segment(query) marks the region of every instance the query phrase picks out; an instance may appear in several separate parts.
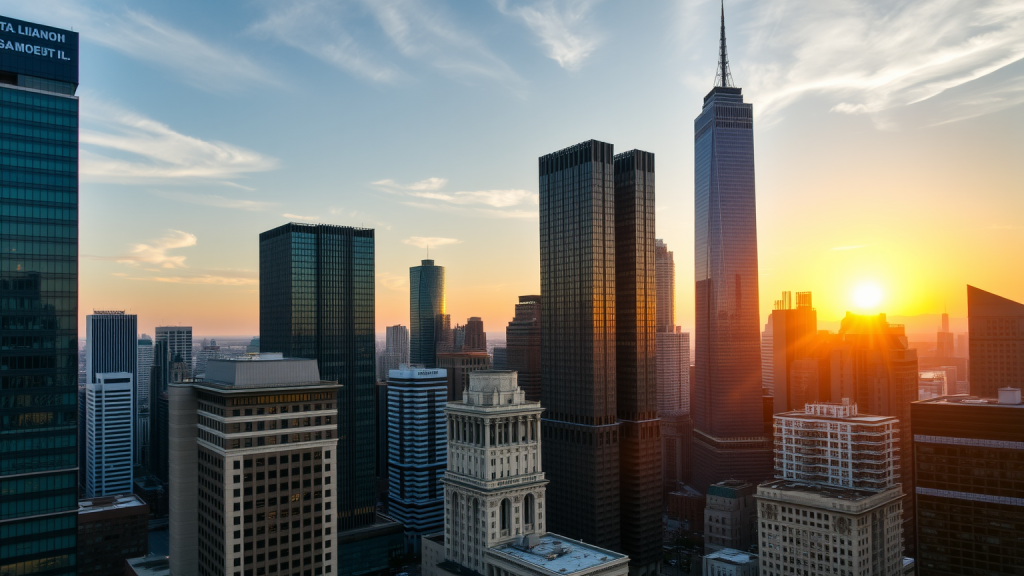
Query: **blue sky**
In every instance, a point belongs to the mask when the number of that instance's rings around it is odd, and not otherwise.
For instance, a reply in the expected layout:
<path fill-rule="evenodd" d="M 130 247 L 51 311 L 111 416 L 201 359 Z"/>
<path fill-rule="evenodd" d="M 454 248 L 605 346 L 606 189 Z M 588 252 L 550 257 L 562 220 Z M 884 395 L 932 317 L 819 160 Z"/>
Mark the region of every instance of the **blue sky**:
<path fill-rule="evenodd" d="M 677 323 L 692 326 L 692 122 L 715 75 L 719 8 L 717 2 L 467 1 L 65 2 L 0 2 L 0 14 L 81 31 L 81 311 L 119 306 L 139 313 L 141 330 L 163 323 L 193 324 L 199 334 L 255 334 L 258 330 L 258 233 L 291 220 L 369 226 L 377 230 L 378 326 L 408 322 L 408 268 L 429 253 L 449 270 L 448 306 L 455 322 L 480 314 L 489 332 L 498 332 L 511 317 L 517 294 L 535 293 L 539 287 L 535 159 L 545 153 L 591 138 L 655 152 L 658 159 L 658 232 L 677 253 Z M 886 311 L 895 314 L 966 313 L 963 286 L 967 281 L 1015 299 L 1024 299 L 1024 272 L 999 264 L 1024 246 L 1024 4 L 1014 1 L 816 2 L 734 0 L 725 6 L 733 76 L 755 107 L 761 294 L 766 313 L 779 290 L 813 290 L 822 317 L 841 317 L 855 283 L 876 282 L 887 292 Z"/>

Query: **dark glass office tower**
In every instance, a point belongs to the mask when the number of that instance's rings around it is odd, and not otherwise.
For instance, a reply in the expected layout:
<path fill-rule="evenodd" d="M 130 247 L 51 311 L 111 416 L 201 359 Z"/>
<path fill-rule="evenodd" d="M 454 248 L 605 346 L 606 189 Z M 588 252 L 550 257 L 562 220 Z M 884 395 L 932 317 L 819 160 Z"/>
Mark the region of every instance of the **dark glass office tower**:
<path fill-rule="evenodd" d="M 539 189 L 542 314 L 541 329 L 541 399 L 546 410 L 542 424 L 545 443 L 543 467 L 550 481 L 548 489 L 548 530 L 611 549 L 620 549 L 619 480 L 619 428 L 616 402 L 615 245 L 615 188 L 612 144 L 591 140 L 539 158 Z"/>
<path fill-rule="evenodd" d="M 437 344 L 441 336 L 438 332 L 438 317 L 446 314 L 445 285 L 445 271 L 444 267 L 434 265 L 434 260 L 422 260 L 421 266 L 410 267 L 410 328 L 411 332 L 410 349 L 410 363 L 421 364 L 428 368 L 436 367 Z"/>
<path fill-rule="evenodd" d="M 693 484 L 700 492 L 719 480 L 738 479 L 756 482 L 772 477 L 772 441 L 764 435 L 762 408 L 753 126 L 751 105 L 743 102 L 742 89 L 733 85 L 727 56 L 723 10 L 718 70 L 714 88 L 705 96 L 703 110 L 695 121 L 695 283 L 696 297 L 695 380 L 692 387 L 691 411 L 694 425 Z"/>
<path fill-rule="evenodd" d="M 1024 305 L 987 291 L 968 285 L 967 290 L 969 331 L 970 367 L 970 394 L 984 398 L 998 398 L 998 390 L 1005 387 L 1024 388 Z"/>
<path fill-rule="evenodd" d="M 260 234 L 260 337 L 262 352 L 282 352 L 285 357 L 317 359 L 322 380 L 339 381 L 338 468 L 335 484 L 338 491 L 338 509 L 335 514 L 339 530 L 347 530 L 371 524 L 375 521 L 375 468 L 376 448 L 374 363 L 375 357 L 374 321 L 375 317 L 374 230 L 332 225 L 291 223 Z"/>
<path fill-rule="evenodd" d="M 73 575 L 76 571 L 77 474 L 77 396 L 78 150 L 78 33 L 1 17 L 0 39 L 8 48 L 0 52 L 0 287 L 0 421 L 0 574 Z"/>
<path fill-rule="evenodd" d="M 616 386 L 617 410 L 620 433 L 620 506 L 622 551 L 629 555 L 634 573 L 656 574 L 662 553 L 662 481 L 660 427 L 658 412 L 656 345 L 656 318 L 655 159 L 652 153 L 634 150 L 614 156 L 615 198 L 615 268 Z"/>

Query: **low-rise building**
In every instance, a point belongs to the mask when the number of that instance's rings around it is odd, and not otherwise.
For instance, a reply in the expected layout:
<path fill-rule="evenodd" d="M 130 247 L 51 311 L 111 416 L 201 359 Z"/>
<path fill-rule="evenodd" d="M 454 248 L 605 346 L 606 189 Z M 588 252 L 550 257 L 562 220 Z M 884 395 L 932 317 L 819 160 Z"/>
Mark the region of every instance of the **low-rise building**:
<path fill-rule="evenodd" d="M 724 548 L 706 555 L 703 559 L 703 576 L 758 576 L 758 555 L 734 549 Z"/>
<path fill-rule="evenodd" d="M 170 576 L 170 558 L 167 556 L 146 556 L 127 560 L 125 564 L 124 576 Z"/>
<path fill-rule="evenodd" d="M 148 536 L 149 506 L 133 493 L 84 499 L 79 501 L 77 542 L 77 574 L 81 576 L 106 576 L 122 573 L 126 559 L 147 555 L 148 551 Z"/>
<path fill-rule="evenodd" d="M 738 480 L 728 480 L 708 486 L 704 514 L 705 554 L 724 549 L 745 551 L 750 549 L 751 545 L 756 543 L 757 527 L 757 509 L 755 501 L 756 485 Z"/>

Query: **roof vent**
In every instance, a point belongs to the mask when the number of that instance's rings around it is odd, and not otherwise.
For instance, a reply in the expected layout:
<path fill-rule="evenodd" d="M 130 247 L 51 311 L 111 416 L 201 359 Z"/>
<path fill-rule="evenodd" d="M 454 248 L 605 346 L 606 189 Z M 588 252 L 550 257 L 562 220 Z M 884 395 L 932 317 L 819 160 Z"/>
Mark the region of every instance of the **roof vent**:
<path fill-rule="evenodd" d="M 1021 390 L 1018 388 L 1007 387 L 998 389 L 998 404 L 1017 405 L 1021 404 Z"/>

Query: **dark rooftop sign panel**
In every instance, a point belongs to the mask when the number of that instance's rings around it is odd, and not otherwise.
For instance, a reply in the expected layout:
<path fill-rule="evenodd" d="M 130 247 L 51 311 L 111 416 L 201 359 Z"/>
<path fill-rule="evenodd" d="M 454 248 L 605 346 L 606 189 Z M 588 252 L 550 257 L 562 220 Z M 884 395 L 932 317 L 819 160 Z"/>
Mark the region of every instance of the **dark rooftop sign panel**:
<path fill-rule="evenodd" d="M 78 84 L 78 57 L 79 33 L 0 16 L 0 71 Z"/>

